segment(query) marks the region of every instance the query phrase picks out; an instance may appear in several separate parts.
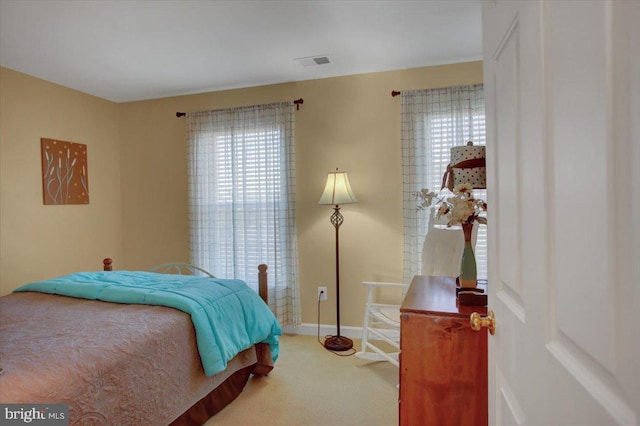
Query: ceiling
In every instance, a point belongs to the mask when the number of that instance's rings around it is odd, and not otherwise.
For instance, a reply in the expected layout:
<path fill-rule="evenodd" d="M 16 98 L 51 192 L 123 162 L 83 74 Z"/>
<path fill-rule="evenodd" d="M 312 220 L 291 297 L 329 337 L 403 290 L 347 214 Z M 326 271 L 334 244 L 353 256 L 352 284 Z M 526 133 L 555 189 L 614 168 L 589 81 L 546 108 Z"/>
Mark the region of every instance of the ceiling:
<path fill-rule="evenodd" d="M 0 65 L 30 75 L 115 102 L 124 102 L 278 83 L 469 61 L 481 59 L 481 4 L 479 0 L 411 1 L 185 1 L 9 0 L 0 0 Z M 331 63 L 306 67 L 293 59 L 326 56 Z"/>

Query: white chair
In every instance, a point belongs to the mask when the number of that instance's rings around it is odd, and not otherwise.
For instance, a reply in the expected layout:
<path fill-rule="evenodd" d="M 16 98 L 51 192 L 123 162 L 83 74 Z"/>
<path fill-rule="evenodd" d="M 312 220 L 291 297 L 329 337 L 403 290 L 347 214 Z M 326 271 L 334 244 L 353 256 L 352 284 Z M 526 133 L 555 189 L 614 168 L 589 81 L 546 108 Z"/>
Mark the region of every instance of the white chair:
<path fill-rule="evenodd" d="M 399 368 L 398 356 L 400 347 L 400 306 L 396 304 L 383 303 L 377 302 L 376 295 L 384 289 L 396 289 L 396 293 L 400 292 L 403 299 L 408 288 L 407 284 L 383 282 L 368 282 L 362 282 L 368 289 L 363 328 L 361 351 L 357 352 L 356 356 L 360 358 L 375 361 L 388 361 Z M 464 237 L 460 226 L 446 227 L 446 221 L 435 219 L 435 209 L 431 208 L 429 226 L 423 243 L 422 256 L 422 275 L 457 277 L 459 274 L 464 243 Z M 477 227 L 473 227 L 472 244 L 475 245 Z"/>

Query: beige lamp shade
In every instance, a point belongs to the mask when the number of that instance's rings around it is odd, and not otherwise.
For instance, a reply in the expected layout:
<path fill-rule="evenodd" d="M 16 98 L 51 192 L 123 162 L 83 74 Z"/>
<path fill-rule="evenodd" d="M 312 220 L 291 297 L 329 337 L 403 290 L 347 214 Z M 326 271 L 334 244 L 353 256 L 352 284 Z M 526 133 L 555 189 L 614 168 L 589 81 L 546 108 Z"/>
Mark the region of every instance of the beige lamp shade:
<path fill-rule="evenodd" d="M 347 172 L 340 172 L 336 171 L 334 172 L 329 172 L 327 178 L 326 184 L 322 195 L 319 201 L 319 204 L 333 205 L 348 204 L 358 202 L 350 186 Z"/>

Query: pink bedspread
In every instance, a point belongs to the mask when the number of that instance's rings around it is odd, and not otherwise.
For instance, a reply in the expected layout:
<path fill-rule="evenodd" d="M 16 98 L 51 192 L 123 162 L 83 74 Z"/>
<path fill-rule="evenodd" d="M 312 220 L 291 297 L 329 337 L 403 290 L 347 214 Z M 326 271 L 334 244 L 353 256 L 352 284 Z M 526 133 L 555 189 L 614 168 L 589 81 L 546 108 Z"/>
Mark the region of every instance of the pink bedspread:
<path fill-rule="evenodd" d="M 189 315 L 171 308 L 142 305 L 127 305 L 36 293 L 18 293 L 0 297 L 0 366 L 4 371 L 0 378 L 0 403 L 68 403 L 71 424 L 86 425 L 159 425 L 168 424 L 237 370 L 255 363 L 256 355 L 253 349 L 242 352 L 230 364 L 226 371 L 212 377 L 205 376 L 197 350 L 194 331 Z"/>

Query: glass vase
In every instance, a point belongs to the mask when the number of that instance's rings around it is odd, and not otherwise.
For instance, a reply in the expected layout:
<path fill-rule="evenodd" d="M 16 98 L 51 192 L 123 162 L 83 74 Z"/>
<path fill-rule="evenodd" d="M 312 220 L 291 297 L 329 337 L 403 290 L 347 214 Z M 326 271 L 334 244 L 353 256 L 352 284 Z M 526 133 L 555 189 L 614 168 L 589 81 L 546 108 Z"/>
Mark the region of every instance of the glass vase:
<path fill-rule="evenodd" d="M 473 223 L 463 224 L 462 225 L 464 236 L 464 248 L 462 256 L 459 280 L 460 286 L 464 288 L 475 288 L 477 285 L 477 273 L 476 262 L 471 241 L 473 227 Z"/>

